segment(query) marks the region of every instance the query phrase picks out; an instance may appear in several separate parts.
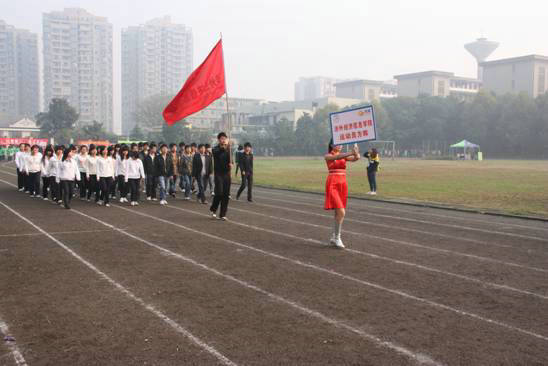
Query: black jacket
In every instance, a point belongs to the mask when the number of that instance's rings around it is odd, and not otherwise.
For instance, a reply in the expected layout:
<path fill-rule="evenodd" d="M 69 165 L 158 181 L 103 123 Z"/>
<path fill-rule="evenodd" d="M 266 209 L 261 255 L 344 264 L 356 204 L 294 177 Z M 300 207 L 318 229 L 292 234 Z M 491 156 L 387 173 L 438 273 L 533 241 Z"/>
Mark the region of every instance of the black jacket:
<path fill-rule="evenodd" d="M 239 158 L 239 168 L 241 172 L 245 172 L 247 174 L 252 175 L 253 173 L 253 155 L 252 153 L 248 154 L 242 153 L 241 154 Z"/>
<path fill-rule="evenodd" d="M 148 154 L 144 157 L 143 164 L 144 170 L 147 177 L 151 176 L 150 177 L 154 176 L 154 161 L 157 159 L 155 158 L 153 162 L 152 155 Z"/>
<path fill-rule="evenodd" d="M 160 176 L 164 176 L 166 177 L 174 175 L 172 159 L 170 155 L 168 154 L 167 153 L 165 160 L 164 157 L 160 154 L 155 157 L 154 162 L 154 175 L 158 177 Z"/>
<path fill-rule="evenodd" d="M 212 152 L 214 165 L 214 173 L 217 175 L 221 175 L 230 174 L 231 167 L 230 164 L 231 162 L 229 149 L 221 149 L 219 145 L 218 145 L 213 148 Z"/>
<path fill-rule="evenodd" d="M 196 153 L 193 158 L 192 169 L 192 176 L 196 178 L 200 178 L 201 177 L 202 167 L 203 169 L 201 155 L 202 154 Z M 206 154 L 205 157 L 205 163 L 206 167 L 205 168 L 206 176 L 210 176 L 212 172 L 213 168 L 213 163 L 212 158 L 211 156 Z"/>

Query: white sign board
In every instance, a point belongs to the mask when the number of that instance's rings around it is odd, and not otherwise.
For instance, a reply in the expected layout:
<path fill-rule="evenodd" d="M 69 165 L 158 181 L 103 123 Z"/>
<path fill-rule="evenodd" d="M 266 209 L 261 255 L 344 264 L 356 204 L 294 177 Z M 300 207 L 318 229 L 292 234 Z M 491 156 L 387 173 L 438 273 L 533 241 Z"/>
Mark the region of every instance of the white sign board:
<path fill-rule="evenodd" d="M 373 106 L 365 106 L 349 110 L 338 112 L 330 113 L 330 126 L 334 145 L 352 144 L 365 141 L 376 140 L 376 127 Z"/>

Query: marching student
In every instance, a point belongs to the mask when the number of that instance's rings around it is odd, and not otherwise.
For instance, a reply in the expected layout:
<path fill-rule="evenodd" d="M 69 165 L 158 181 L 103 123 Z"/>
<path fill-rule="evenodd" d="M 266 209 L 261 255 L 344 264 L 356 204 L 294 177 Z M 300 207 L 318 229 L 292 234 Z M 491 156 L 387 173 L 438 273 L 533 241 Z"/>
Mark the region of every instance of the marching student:
<path fill-rule="evenodd" d="M 253 202 L 252 197 L 253 173 L 253 158 L 252 147 L 250 143 L 246 142 L 244 145 L 244 150 L 240 153 L 239 158 L 239 163 L 241 174 L 241 185 L 238 191 L 237 196 L 238 201 L 242 192 L 247 188 L 247 198 L 248 202 Z"/>
<path fill-rule="evenodd" d="M 87 174 L 87 170 L 86 163 L 88 159 L 88 148 L 85 144 L 80 146 L 79 154 L 76 155 L 74 159 L 75 159 L 79 169 L 80 173 L 80 180 L 78 184 L 80 196 L 80 200 L 85 200 L 87 192 L 88 187 Z"/>
<path fill-rule="evenodd" d="M 109 190 L 110 197 L 113 201 L 114 200 L 116 199 L 117 177 L 118 175 L 116 162 L 119 155 L 119 152 L 121 148 L 121 144 L 117 144 L 113 146 L 109 146 L 107 150 L 110 157 L 111 157 L 114 164 L 114 180 L 110 187 L 110 192 Z"/>
<path fill-rule="evenodd" d="M 62 158 L 64 153 L 64 145 L 59 145 L 55 147 L 54 156 L 49 160 L 48 169 L 48 174 L 50 178 L 50 182 L 51 198 L 53 204 L 62 204 L 62 199 L 60 185 L 57 181 L 57 179 L 60 170 L 60 166 L 62 162 Z"/>
<path fill-rule="evenodd" d="M 158 180 L 158 184 L 160 193 L 160 205 L 167 205 L 168 203 L 166 199 L 167 197 L 167 184 L 169 177 L 173 175 L 173 165 L 171 161 L 171 157 L 168 153 L 168 148 L 166 144 L 162 144 L 160 148 L 160 154 L 156 158 L 154 162 L 154 173 Z"/>
<path fill-rule="evenodd" d="M 15 157 L 15 162 L 17 169 L 18 187 L 18 191 L 23 192 L 25 189 L 24 164 L 26 144 L 25 143 L 21 143 L 20 145 L 19 143 L 19 151 L 16 152 Z"/>
<path fill-rule="evenodd" d="M 209 185 L 209 188 L 211 196 L 215 196 L 214 187 L 213 177 L 211 173 L 208 177 L 207 181 L 204 184 L 204 195 Z M 205 144 L 206 154 L 211 157 L 212 162 L 213 161 L 212 152 L 212 148 L 210 144 Z"/>
<path fill-rule="evenodd" d="M 193 159 L 192 168 L 192 175 L 197 182 L 198 186 L 198 193 L 197 200 L 204 204 L 208 204 L 205 196 L 205 186 L 208 181 L 210 176 L 213 169 L 212 159 L 211 156 L 206 153 L 206 149 L 204 144 L 200 144 L 198 147 L 198 153 L 194 155 Z"/>
<path fill-rule="evenodd" d="M 241 145 L 239 145 L 237 150 L 235 153 L 235 163 L 236 167 L 235 172 L 235 177 L 237 176 L 239 167 L 240 157 L 244 150 L 244 147 Z"/>
<path fill-rule="evenodd" d="M 190 200 L 191 190 L 192 192 L 191 184 L 191 180 L 193 176 L 192 173 L 192 158 L 193 160 L 191 145 L 186 145 L 183 153 L 180 157 L 178 168 L 179 173 L 185 200 Z"/>
<path fill-rule="evenodd" d="M 97 175 L 97 150 L 96 146 L 92 144 L 89 148 L 89 154 L 86 163 L 86 177 L 88 189 L 87 192 L 87 201 L 90 202 L 92 193 L 96 194 L 95 195 L 95 203 L 99 202 L 100 196 L 100 192 L 99 183 Z"/>
<path fill-rule="evenodd" d="M 101 192 L 100 199 L 96 204 L 103 205 L 103 203 L 106 207 L 110 207 L 111 188 L 114 184 L 115 176 L 115 162 L 111 155 L 112 149 L 107 148 L 103 146 L 99 150 L 100 155 L 97 159 L 97 176 L 99 180 L 99 184 Z"/>
<path fill-rule="evenodd" d="M 170 144 L 170 148 L 169 155 L 171 156 L 171 160 L 173 167 L 173 175 L 169 177 L 168 184 L 169 188 L 168 189 L 169 194 L 174 198 L 176 197 L 177 180 L 178 172 L 179 159 L 179 155 L 177 151 L 177 146 L 174 142 Z"/>
<path fill-rule="evenodd" d="M 154 165 L 157 157 L 156 146 L 154 143 L 151 143 L 149 152 L 145 158 L 143 163 L 145 172 L 146 194 L 148 202 L 151 200 L 156 201 L 156 197 L 157 179 L 155 175 Z"/>
<path fill-rule="evenodd" d="M 52 147 L 49 144 L 46 148 L 42 157 L 40 167 L 41 167 L 42 189 L 42 196 L 43 200 L 48 200 L 48 194 L 50 189 L 51 191 L 50 185 L 49 164 L 54 152 Z"/>
<path fill-rule="evenodd" d="M 228 207 L 231 183 L 231 166 L 232 168 L 230 141 L 225 133 L 223 131 L 217 135 L 218 145 L 213 148 L 212 152 L 214 164 L 215 195 L 210 209 L 212 218 L 217 218 L 216 213 L 220 203 L 221 206 L 219 215 L 219 219 L 225 221 L 227 220 L 226 216 Z"/>
<path fill-rule="evenodd" d="M 77 163 L 73 157 L 74 150 L 69 148 L 63 154 L 62 161 L 59 167 L 59 173 L 56 178 L 57 183 L 61 183 L 63 194 L 62 202 L 63 200 L 63 207 L 66 209 L 70 209 L 70 204 L 72 199 L 74 186 L 75 181 L 79 181 L 81 177 L 78 167 Z"/>
<path fill-rule="evenodd" d="M 117 176 L 118 190 L 120 194 L 120 203 L 128 202 L 127 198 L 128 190 L 128 185 L 126 181 L 126 173 L 127 161 L 129 158 L 129 150 L 128 146 L 124 144 L 121 147 L 119 154 L 116 158 L 115 167 L 115 171 Z"/>
<path fill-rule="evenodd" d="M 377 195 L 376 175 L 379 169 L 380 160 L 379 155 L 377 149 L 374 148 L 364 154 L 364 156 L 368 159 L 367 174 L 368 180 L 370 187 L 370 191 L 366 194 L 371 195 Z"/>
<path fill-rule="evenodd" d="M 333 145 L 333 140 L 331 140 L 328 146 L 328 153 L 324 156 L 329 172 L 326 183 L 326 190 L 324 210 L 335 210 L 334 221 L 334 231 L 330 243 L 341 249 L 345 247 L 341 239 L 341 228 L 345 215 L 345 211 L 347 203 L 348 189 L 346 178 L 346 163 L 358 161 L 360 157 L 358 148 L 356 144 L 351 152 L 345 153 L 341 153 L 342 145 Z"/>
<path fill-rule="evenodd" d="M 140 180 L 146 178 L 143 164 L 139 157 L 138 152 L 132 152 L 130 160 L 126 160 L 126 172 L 125 179 L 130 188 L 130 197 L 131 205 L 135 206 L 139 204 L 140 187 Z"/>
<path fill-rule="evenodd" d="M 28 189 L 31 197 L 40 197 L 40 181 L 41 165 L 42 155 L 39 151 L 39 145 L 33 145 L 30 154 L 25 157 L 24 170 L 28 180 Z"/>

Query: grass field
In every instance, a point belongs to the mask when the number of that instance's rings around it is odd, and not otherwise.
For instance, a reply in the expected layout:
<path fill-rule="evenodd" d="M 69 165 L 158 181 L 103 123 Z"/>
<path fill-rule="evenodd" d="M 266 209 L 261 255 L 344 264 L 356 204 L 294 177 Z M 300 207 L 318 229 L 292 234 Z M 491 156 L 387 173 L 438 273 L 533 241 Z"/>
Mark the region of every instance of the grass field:
<path fill-rule="evenodd" d="M 378 178 L 378 198 L 415 200 L 500 211 L 516 214 L 536 215 L 548 217 L 548 161 L 507 160 L 465 161 L 443 161 L 400 159 L 395 160 L 383 159 Z M 288 188 L 306 191 L 323 192 L 326 173 L 325 163 L 322 158 L 255 158 L 255 184 L 283 188 Z M 365 196 L 369 189 L 365 170 L 366 160 L 350 164 L 348 177 L 350 194 L 357 196 Z"/>

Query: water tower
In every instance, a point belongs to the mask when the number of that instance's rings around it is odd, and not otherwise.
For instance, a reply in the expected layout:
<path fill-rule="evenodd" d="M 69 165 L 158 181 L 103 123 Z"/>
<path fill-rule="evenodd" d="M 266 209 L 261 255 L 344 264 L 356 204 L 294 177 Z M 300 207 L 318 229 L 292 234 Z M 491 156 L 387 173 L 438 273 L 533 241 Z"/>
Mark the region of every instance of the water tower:
<path fill-rule="evenodd" d="M 478 64 L 478 79 L 481 80 L 483 79 L 483 69 L 479 64 L 487 59 L 488 56 L 499 46 L 499 42 L 489 41 L 488 42 L 487 38 L 479 38 L 474 42 L 468 43 L 464 45 L 465 49 L 474 56 Z"/>

